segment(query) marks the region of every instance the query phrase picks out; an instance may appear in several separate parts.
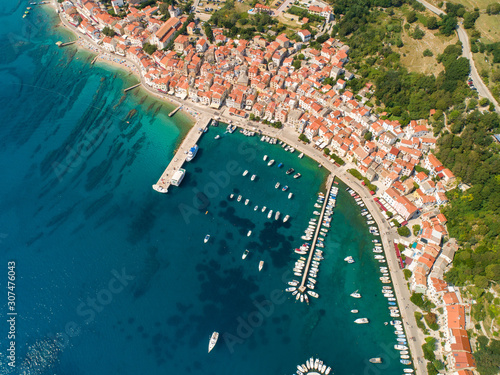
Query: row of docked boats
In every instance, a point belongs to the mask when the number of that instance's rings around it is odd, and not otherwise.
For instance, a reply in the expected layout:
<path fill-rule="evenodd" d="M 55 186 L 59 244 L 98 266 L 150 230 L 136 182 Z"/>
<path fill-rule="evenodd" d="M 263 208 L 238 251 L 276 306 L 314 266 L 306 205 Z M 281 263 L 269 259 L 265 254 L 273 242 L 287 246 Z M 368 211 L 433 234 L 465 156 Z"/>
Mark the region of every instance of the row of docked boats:
<path fill-rule="evenodd" d="M 295 152 L 295 148 L 291 146 L 290 147 L 287 143 L 280 140 L 279 143 L 279 144 L 284 150 L 288 152 L 293 153 Z"/>
<path fill-rule="evenodd" d="M 256 132 L 245 129 L 240 129 L 240 133 L 241 133 L 246 136 L 250 137 L 255 136 Z"/>
<path fill-rule="evenodd" d="M 293 168 L 289 168 L 285 173 L 288 175 L 293 174 L 295 171 L 295 169 Z M 272 166 L 275 164 L 275 160 L 273 159 L 272 159 L 267 162 L 267 166 L 271 167 Z M 301 174 L 299 173 L 295 173 L 293 176 L 294 179 L 297 179 L 301 177 Z M 262 160 L 266 162 L 268 159 L 268 155 L 264 155 Z M 278 168 L 282 168 L 283 167 L 283 163 L 279 162 L 277 166 Z"/>
<path fill-rule="evenodd" d="M 316 374 L 323 374 L 328 375 L 331 371 L 331 367 L 325 365 L 322 360 L 316 359 L 315 359 L 311 357 L 311 358 L 307 360 L 305 364 L 299 365 L 297 365 L 297 369 L 296 373 L 297 375 Z"/>
<path fill-rule="evenodd" d="M 277 139 L 275 138 L 263 135 L 261 138 L 262 143 L 263 142 L 266 142 L 270 144 L 277 144 Z"/>
<path fill-rule="evenodd" d="M 274 212 L 274 220 L 278 220 L 281 216 L 280 210 L 275 212 L 273 210 L 269 210 L 267 216 L 268 219 L 272 219 L 273 215 Z M 239 202 L 243 201 L 243 198 L 241 194 L 237 196 L 233 193 L 229 195 L 228 199 L 230 200 L 234 200 L 236 196 L 236 201 Z M 283 219 L 283 222 L 287 222 L 290 218 L 290 216 L 289 215 L 285 215 Z M 264 206 L 260 209 L 262 213 L 266 212 L 268 206 Z M 243 204 L 247 205 L 250 203 L 250 199 L 245 199 Z M 255 211 L 259 210 L 259 206 L 257 204 L 254 208 L 254 212 Z"/>

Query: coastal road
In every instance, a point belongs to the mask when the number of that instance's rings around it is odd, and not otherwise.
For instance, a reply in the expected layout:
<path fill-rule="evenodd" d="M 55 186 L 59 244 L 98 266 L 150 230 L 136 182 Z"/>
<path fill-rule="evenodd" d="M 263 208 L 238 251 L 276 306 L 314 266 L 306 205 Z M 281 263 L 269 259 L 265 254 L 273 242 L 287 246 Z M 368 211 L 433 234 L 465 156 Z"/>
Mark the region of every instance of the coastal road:
<path fill-rule="evenodd" d="M 463 46 L 462 51 L 462 56 L 466 58 L 470 61 L 470 75 L 474 85 L 476 88 L 479 95 L 483 97 L 488 98 L 494 105 L 497 112 L 500 112 L 500 106 L 484 83 L 478 72 L 474 62 L 473 56 L 471 51 L 470 46 L 469 38 L 466 32 L 461 23 L 459 23 L 457 29 L 456 29 L 458 37 Z M 446 13 L 437 7 L 431 4 L 424 0 L 416 0 L 423 5 L 429 10 L 437 15 L 445 15 Z"/>
<path fill-rule="evenodd" d="M 337 167 L 326 159 L 322 151 L 316 149 L 310 144 L 305 145 L 298 140 L 298 134 L 291 128 L 279 129 L 246 120 L 236 119 L 217 110 L 208 108 L 202 105 L 178 99 L 159 92 L 148 86 L 141 74 L 140 80 L 143 88 L 155 97 L 177 104 L 182 104 L 186 107 L 194 109 L 201 114 L 198 118 L 205 116 L 220 116 L 225 123 L 231 120 L 238 126 L 251 130 L 259 130 L 264 134 L 274 137 L 279 138 L 320 163 L 332 173 L 339 177 L 362 197 L 363 201 L 377 223 L 384 246 L 387 262 L 400 308 L 400 312 L 404 322 L 410 348 L 417 374 L 425 375 L 426 373 L 421 346 L 424 342 L 422 334 L 417 327 L 413 313 L 415 310 L 413 304 L 409 302 L 409 292 L 395 254 L 393 242 L 397 235 L 393 231 L 383 217 L 376 203 L 363 186 L 343 168 Z M 105 54 L 110 55 L 93 42 L 90 38 L 83 36 L 61 16 L 62 24 L 81 38 Z M 135 62 L 123 57 L 118 57 L 136 68 L 136 73 L 141 71 Z M 389 348 L 397 342 L 386 343 Z M 388 350 L 388 354 L 394 354 L 394 350 Z M 393 358 L 394 361 L 400 358 Z"/>

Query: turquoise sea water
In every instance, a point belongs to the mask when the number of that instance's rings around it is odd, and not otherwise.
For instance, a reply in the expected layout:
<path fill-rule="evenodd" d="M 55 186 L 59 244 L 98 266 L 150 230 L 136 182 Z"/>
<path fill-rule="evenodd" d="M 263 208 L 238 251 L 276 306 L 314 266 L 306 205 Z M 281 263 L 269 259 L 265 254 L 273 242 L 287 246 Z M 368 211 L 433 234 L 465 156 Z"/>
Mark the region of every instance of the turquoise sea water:
<path fill-rule="evenodd" d="M 71 40 L 75 37 L 55 25 L 57 18 L 52 11 L 35 8 L 25 20 L 21 18 L 27 3 L 0 3 L 0 81 L 0 175 L 0 270 L 0 285 L 7 285 L 7 261 L 16 261 L 16 368 L 7 365 L 7 319 L 0 320 L 0 374 L 8 374 L 244 374 L 292 374 L 309 356 L 319 357 L 338 374 L 401 374 L 401 366 L 392 347 L 395 343 L 392 327 L 383 324 L 390 319 L 385 299 L 381 296 L 378 266 L 371 253 L 372 241 L 357 206 L 341 185 L 332 228 L 326 240 L 325 260 L 321 263 L 317 287 L 320 298 L 307 307 L 283 293 L 297 255 L 293 253 L 312 213 L 317 192 L 324 188 L 325 172 L 312 161 L 238 133 L 224 135 L 224 127 L 212 128 L 201 140 L 197 159 L 186 165 L 187 175 L 181 186 L 162 196 L 151 189 L 172 156 L 177 145 L 190 123 L 181 117 L 167 118 L 170 107 L 136 90 L 124 96 L 122 90 L 137 81 L 125 72 L 98 64 L 91 66 L 92 55 L 72 47 L 58 48 L 54 42 Z M 271 220 L 259 209 L 264 205 L 292 218 L 286 223 Z M 215 329 L 221 333 L 217 347 L 207 355 L 208 338 Z M 248 206 L 227 198 L 233 192 L 251 200 Z M 7 318 L 7 297 L 0 297 L 0 316 Z M 369 365 L 366 359 L 381 355 L 385 360 L 384 365 Z M 284 173 L 291 166 L 304 177 L 295 180 Z M 294 197 L 274 188 L 275 183 L 287 184 Z M 355 325 L 352 320 L 363 316 L 371 319 L 368 325 Z M 266 154 L 277 163 L 268 168 L 261 156 Z M 364 296 L 359 301 L 348 296 L 357 288 Z M 353 254 L 357 263 L 348 266 L 342 258 Z M 257 271 L 260 259 L 266 261 L 262 272 Z M 245 260 L 240 259 L 245 248 L 251 251 Z M 348 311 L 354 308 L 361 310 L 356 317 Z M 207 245 L 202 242 L 206 234 L 212 235 Z M 258 177 L 253 183 L 249 177 L 255 173 Z"/>

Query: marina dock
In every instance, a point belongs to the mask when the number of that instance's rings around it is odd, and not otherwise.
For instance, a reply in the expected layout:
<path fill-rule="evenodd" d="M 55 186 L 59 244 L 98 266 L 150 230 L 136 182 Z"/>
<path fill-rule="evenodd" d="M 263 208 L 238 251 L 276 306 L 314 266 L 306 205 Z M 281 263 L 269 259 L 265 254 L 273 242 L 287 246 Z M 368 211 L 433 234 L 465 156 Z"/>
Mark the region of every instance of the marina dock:
<path fill-rule="evenodd" d="M 179 110 L 182 108 L 182 105 L 179 105 L 179 106 L 169 113 L 168 116 L 170 117 L 174 116 L 177 112 Z"/>
<path fill-rule="evenodd" d="M 309 251 L 309 255 L 305 266 L 303 272 L 302 280 L 300 286 L 296 289 L 298 289 L 300 293 L 304 294 L 307 289 L 305 285 L 309 274 L 309 269 L 314 255 L 317 239 L 318 238 L 325 211 L 328 204 L 328 199 L 335 177 L 332 173 L 328 178 L 327 183 L 326 182 L 327 187 L 325 196 L 325 200 L 323 204 L 322 210 L 320 214 L 317 227 L 316 227 L 314 236 L 312 241 L 310 250 Z"/>
<path fill-rule="evenodd" d="M 171 183 L 171 179 L 176 171 L 178 171 L 183 165 L 186 159 L 187 153 L 191 147 L 195 145 L 211 122 L 211 116 L 207 115 L 203 115 L 197 122 L 189 132 L 177 150 L 173 158 L 161 176 L 157 183 L 153 185 L 153 189 L 162 193 L 167 193 Z"/>
<path fill-rule="evenodd" d="M 140 83 L 137 84 L 132 86 L 125 89 L 124 88 L 124 92 L 127 92 L 131 90 L 140 86 L 142 84 Z"/>

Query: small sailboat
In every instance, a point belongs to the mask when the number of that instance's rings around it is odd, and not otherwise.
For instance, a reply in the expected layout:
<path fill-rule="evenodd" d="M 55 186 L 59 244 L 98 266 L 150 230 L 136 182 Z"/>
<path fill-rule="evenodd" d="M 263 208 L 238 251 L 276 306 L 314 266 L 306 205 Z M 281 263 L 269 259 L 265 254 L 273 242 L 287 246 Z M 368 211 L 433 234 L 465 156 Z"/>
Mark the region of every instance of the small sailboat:
<path fill-rule="evenodd" d="M 264 262 L 262 259 L 259 263 L 259 273 L 262 269 L 264 264 Z"/>
<path fill-rule="evenodd" d="M 208 352 L 209 352 L 213 349 L 217 342 L 219 335 L 219 333 L 217 332 L 213 332 L 213 334 L 211 336 L 209 343 Z"/>

